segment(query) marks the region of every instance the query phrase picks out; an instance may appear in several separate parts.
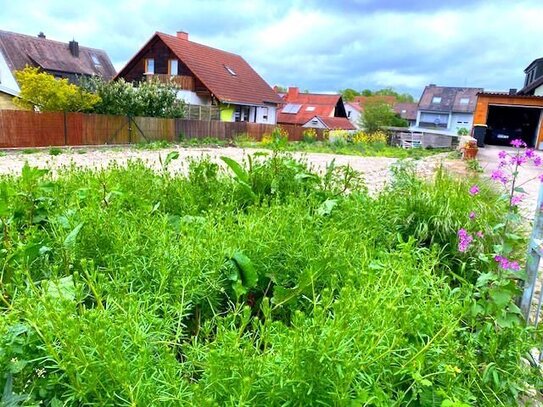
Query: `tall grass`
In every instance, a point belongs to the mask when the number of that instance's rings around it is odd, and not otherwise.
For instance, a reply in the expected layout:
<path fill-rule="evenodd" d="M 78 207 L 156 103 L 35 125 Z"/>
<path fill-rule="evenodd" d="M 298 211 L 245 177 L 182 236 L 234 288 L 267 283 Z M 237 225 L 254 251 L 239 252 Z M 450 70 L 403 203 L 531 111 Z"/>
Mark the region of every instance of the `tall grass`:
<path fill-rule="evenodd" d="M 478 205 L 481 221 L 492 225 L 502 210 L 490 189 L 474 199 L 466 197 L 467 183 L 440 173 L 432 183 L 421 181 L 404 169 L 397 171 L 395 183 L 378 198 L 369 197 L 359 175 L 348 169 L 332 167 L 321 177 L 290 157 L 274 154 L 268 159 L 255 157 L 244 166 L 224 160 L 233 172 L 226 172 L 207 159 L 190 162 L 188 174 L 156 173 L 137 160 L 123 167 L 114 164 L 102 170 L 68 168 L 54 176 L 26 166 L 21 176 L 0 179 L 2 242 L 1 254 L 0 385 L 5 389 L 2 402 L 53 405 L 413 405 L 512 405 L 528 387 L 539 384 L 538 372 L 522 366 L 520 358 L 533 344 L 532 332 L 518 324 L 499 330 L 488 315 L 474 314 L 475 277 L 490 266 L 479 259 L 456 254 L 455 232 L 470 205 Z M 492 245 L 491 233 L 485 244 Z"/>

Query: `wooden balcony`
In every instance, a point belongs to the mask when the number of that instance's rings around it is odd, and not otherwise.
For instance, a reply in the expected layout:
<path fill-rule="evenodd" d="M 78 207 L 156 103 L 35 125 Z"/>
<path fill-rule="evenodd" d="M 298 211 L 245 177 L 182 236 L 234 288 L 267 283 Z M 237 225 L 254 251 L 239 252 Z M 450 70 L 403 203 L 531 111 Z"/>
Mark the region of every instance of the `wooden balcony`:
<path fill-rule="evenodd" d="M 190 76 L 180 75 L 174 75 L 174 76 L 166 74 L 146 74 L 147 81 L 157 80 L 163 83 L 173 83 L 177 85 L 181 90 L 195 91 L 194 78 Z"/>

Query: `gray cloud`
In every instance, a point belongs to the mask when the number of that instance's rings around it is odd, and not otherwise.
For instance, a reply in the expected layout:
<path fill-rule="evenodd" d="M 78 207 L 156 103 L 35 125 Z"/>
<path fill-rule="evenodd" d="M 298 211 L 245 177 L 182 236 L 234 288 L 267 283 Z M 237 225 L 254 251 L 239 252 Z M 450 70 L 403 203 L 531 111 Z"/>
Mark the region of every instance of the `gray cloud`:
<path fill-rule="evenodd" d="M 78 5 L 71 1 L 53 0 L 21 1 L 4 4 L 0 19 L 0 28 L 33 35 L 43 30 L 49 38 L 65 41 L 75 38 L 83 45 L 105 49 L 118 69 L 157 31 L 173 33 L 180 28 L 188 31 L 192 40 L 240 54 L 271 84 L 294 85 L 316 91 L 333 91 L 348 87 L 358 89 L 391 86 L 419 97 L 425 84 L 432 83 L 455 86 L 477 86 L 495 90 L 521 86 L 523 82 L 523 69 L 532 60 L 543 55 L 543 27 L 539 22 L 543 7 L 538 1 L 474 1 L 436 2 L 432 0 L 401 1 L 353 0 L 334 2 L 321 0 L 267 1 L 239 1 L 235 3 L 220 1 L 191 1 L 155 0 L 152 5 L 146 0 L 96 1 Z"/>

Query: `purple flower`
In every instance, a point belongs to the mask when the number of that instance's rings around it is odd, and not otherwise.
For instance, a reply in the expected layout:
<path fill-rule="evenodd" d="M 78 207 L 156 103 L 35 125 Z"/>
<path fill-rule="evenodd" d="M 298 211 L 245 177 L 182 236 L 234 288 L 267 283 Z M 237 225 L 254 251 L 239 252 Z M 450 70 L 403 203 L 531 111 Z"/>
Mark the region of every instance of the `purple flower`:
<path fill-rule="evenodd" d="M 510 142 L 511 145 L 517 148 L 526 147 L 526 143 L 520 139 L 516 139 Z"/>
<path fill-rule="evenodd" d="M 514 262 L 510 262 L 509 267 L 509 269 L 516 271 L 520 271 L 520 266 L 518 262 L 516 261 L 512 261 Z"/>
<path fill-rule="evenodd" d="M 511 198 L 510 202 L 511 206 L 516 206 L 521 202 L 524 197 L 523 195 L 513 195 Z"/>
<path fill-rule="evenodd" d="M 518 271 L 520 270 L 520 266 L 518 262 L 516 261 L 511 261 L 509 260 L 505 257 L 500 255 L 496 255 L 494 258 L 495 261 L 499 263 L 499 267 L 505 270 L 511 270 Z"/>
<path fill-rule="evenodd" d="M 542 162 L 542 158 L 540 156 L 536 156 L 533 160 L 533 163 L 536 167 L 541 166 Z"/>
<path fill-rule="evenodd" d="M 495 261 L 499 263 L 499 267 L 503 269 L 508 269 L 509 267 L 509 261 L 507 258 L 500 255 L 496 255 L 494 258 Z"/>
<path fill-rule="evenodd" d="M 483 235 L 482 231 L 478 231 L 476 234 L 476 235 L 478 238 L 482 238 L 484 237 L 484 233 Z"/>
<path fill-rule="evenodd" d="M 474 220 L 476 217 L 476 213 L 472 211 L 471 213 L 470 211 L 469 218 L 470 220 Z"/>
<path fill-rule="evenodd" d="M 511 156 L 511 157 L 510 161 L 512 165 L 516 165 L 520 166 L 527 162 L 527 158 L 523 155 L 514 155 L 516 156 Z"/>
<path fill-rule="evenodd" d="M 491 179 L 495 181 L 497 181 L 505 185 L 508 181 L 508 179 L 503 171 L 499 169 L 495 169 L 491 174 Z"/>
<path fill-rule="evenodd" d="M 477 185 L 473 185 L 469 190 L 469 193 L 472 195 L 477 195 L 480 191 L 479 187 Z"/>
<path fill-rule="evenodd" d="M 498 167 L 498 168 L 502 168 L 506 166 L 507 166 L 507 162 L 505 161 L 500 161 Z"/>
<path fill-rule="evenodd" d="M 528 158 L 533 158 L 535 155 L 534 150 L 532 148 L 528 148 L 524 153 L 525 157 Z"/>
<path fill-rule="evenodd" d="M 504 160 L 507 156 L 507 155 L 506 151 L 503 151 L 503 150 L 499 152 L 498 157 L 502 160 Z"/>
<path fill-rule="evenodd" d="M 458 250 L 463 253 L 467 251 L 473 239 L 474 238 L 470 235 L 468 233 L 465 229 L 461 228 L 458 232 L 458 236 L 459 240 L 458 245 Z"/>
<path fill-rule="evenodd" d="M 538 177 L 541 182 L 543 182 L 543 174 L 542 174 Z"/>

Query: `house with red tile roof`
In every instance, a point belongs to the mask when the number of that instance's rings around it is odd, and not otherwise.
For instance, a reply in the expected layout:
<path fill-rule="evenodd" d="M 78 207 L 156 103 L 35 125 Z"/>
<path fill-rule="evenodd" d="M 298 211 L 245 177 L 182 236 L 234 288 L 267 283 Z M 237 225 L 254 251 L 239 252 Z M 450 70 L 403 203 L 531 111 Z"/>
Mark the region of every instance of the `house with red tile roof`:
<path fill-rule="evenodd" d="M 20 89 L 14 75 L 15 71 L 22 70 L 27 66 L 36 67 L 58 78 L 66 78 L 73 83 L 77 83 L 80 76 L 101 76 L 107 80 L 111 79 L 115 76 L 116 72 L 106 52 L 98 49 L 81 46 L 74 40 L 66 43 L 47 39 L 43 32 L 36 36 L 32 36 L 0 30 L 0 108 L 15 108 L 11 103 L 11 99 L 19 94 Z"/>
<path fill-rule="evenodd" d="M 345 102 L 344 105 L 347 115 L 347 117 L 352 124 L 357 128 L 361 127 L 360 126 L 360 119 L 362 115 L 362 108 L 359 103 L 351 102 Z"/>
<path fill-rule="evenodd" d="M 282 103 L 281 99 L 257 72 L 239 55 L 190 41 L 188 33 L 180 31 L 175 36 L 157 32 L 149 40 L 128 62 L 116 77 L 132 82 L 138 82 L 149 80 L 172 81 L 179 87 L 178 97 L 193 105 L 218 106 L 221 112 L 221 121 L 241 121 L 276 124 L 276 107 Z"/>
<path fill-rule="evenodd" d="M 277 114 L 277 123 L 307 127 L 335 129 L 355 130 L 355 126 L 349 121 L 342 98 L 341 94 L 323 94 L 300 92 L 297 87 L 289 87 L 287 92 L 283 97 L 283 104 Z"/>

